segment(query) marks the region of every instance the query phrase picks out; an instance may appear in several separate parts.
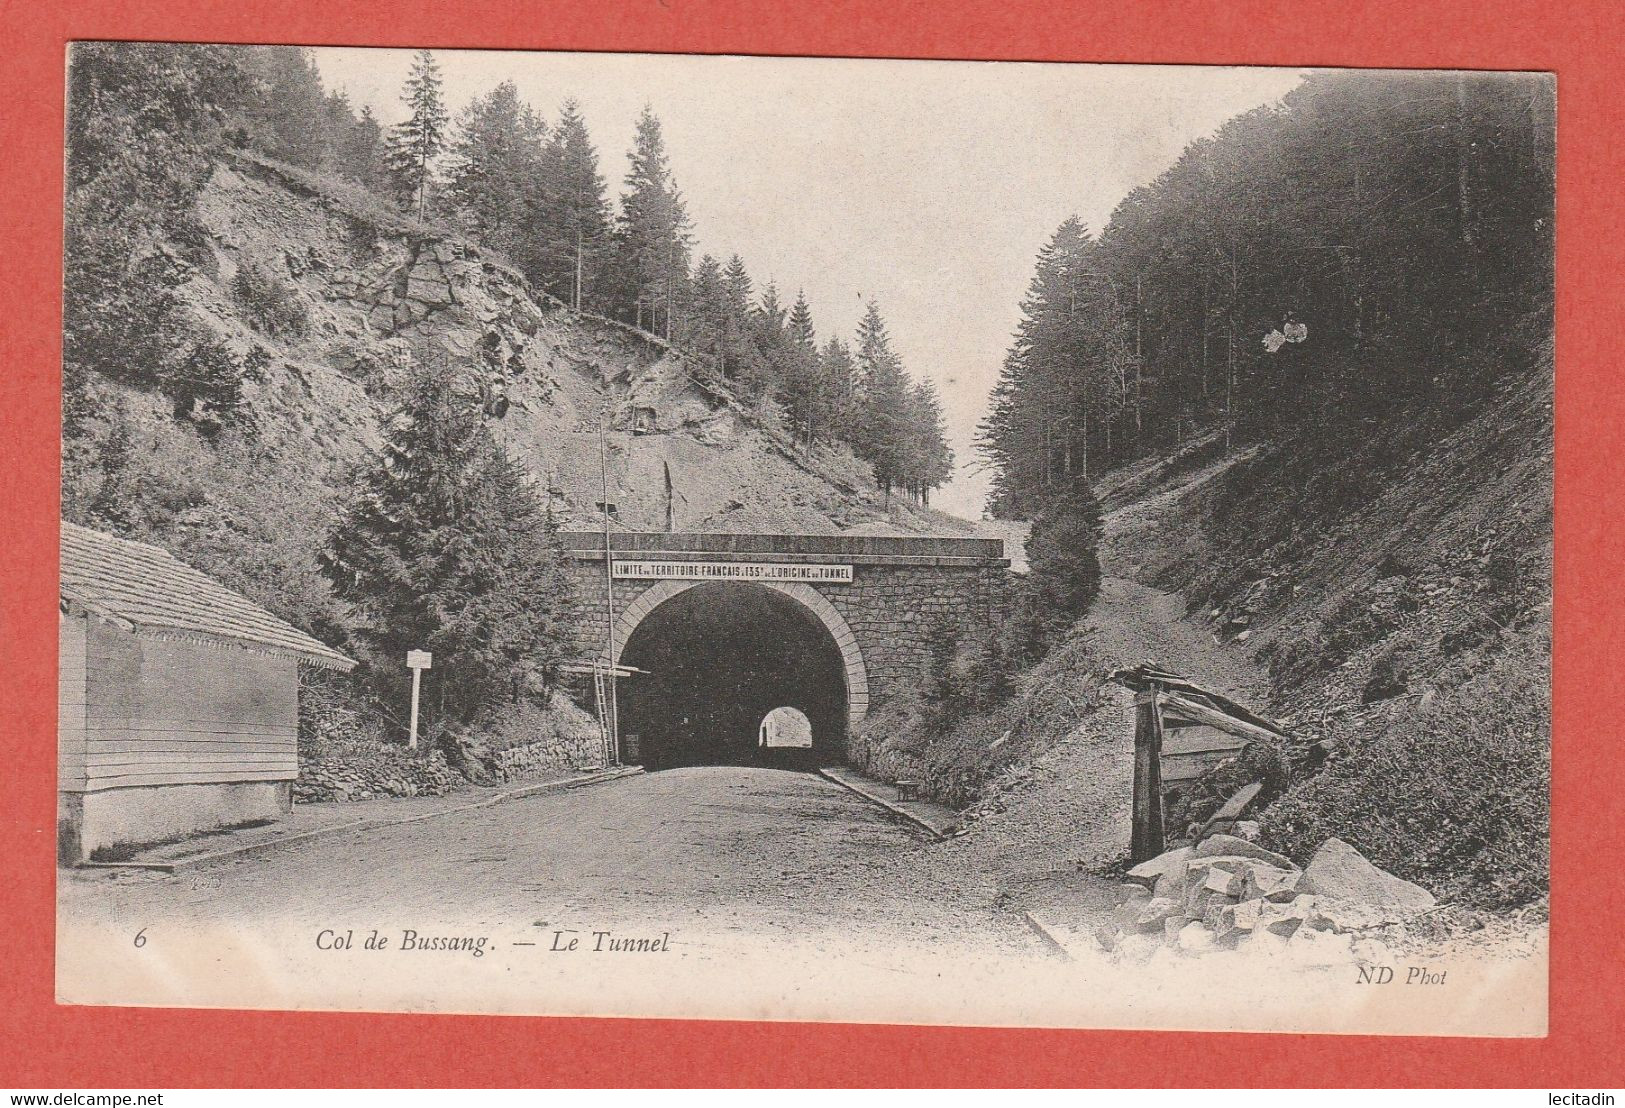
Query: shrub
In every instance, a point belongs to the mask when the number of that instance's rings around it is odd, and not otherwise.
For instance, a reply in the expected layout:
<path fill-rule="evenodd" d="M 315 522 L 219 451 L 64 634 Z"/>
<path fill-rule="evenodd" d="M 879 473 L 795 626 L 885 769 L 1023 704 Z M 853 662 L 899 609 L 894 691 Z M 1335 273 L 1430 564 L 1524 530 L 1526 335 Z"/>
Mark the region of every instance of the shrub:
<path fill-rule="evenodd" d="M 366 648 L 369 672 L 379 696 L 397 701 L 408 679 L 399 660 L 408 649 L 428 649 L 437 655 L 435 668 L 425 676 L 424 729 L 431 736 L 440 728 L 471 724 L 492 706 L 545 695 L 572 640 L 571 588 L 551 513 L 485 424 L 480 408 L 459 394 L 453 370 L 433 358 L 416 372 L 400 408 L 387 420 L 388 440 L 359 480 L 330 533 L 321 561 L 337 595 L 354 607 L 357 642 Z"/>
<path fill-rule="evenodd" d="M 224 427 L 236 423 L 252 430 L 253 422 L 243 392 L 244 383 L 263 380 L 270 358 L 263 349 L 257 347 L 240 359 L 221 341 L 211 336 L 197 338 L 184 352 L 174 357 L 165 369 L 163 388 L 171 398 L 176 418 L 192 421 L 203 435 L 212 438 Z"/>
<path fill-rule="evenodd" d="M 363 689 L 346 674 L 302 666 L 299 673 L 298 712 L 298 745 L 301 762 L 325 758 L 362 753 L 385 744 L 383 719 L 366 701 Z"/>
<path fill-rule="evenodd" d="M 1183 786 L 1169 790 L 1166 802 L 1166 824 L 1171 834 L 1178 836 L 1200 827 L 1242 788 L 1255 782 L 1263 785 L 1248 810 L 1255 811 L 1279 797 L 1289 786 L 1291 773 L 1284 747 L 1279 743 L 1253 740 L 1230 760 L 1219 765 Z"/>
<path fill-rule="evenodd" d="M 1278 696 L 1284 691 L 1305 683 L 1326 665 L 1325 649 L 1316 629 L 1311 628 L 1286 634 L 1268 642 L 1258 656 L 1259 660 L 1266 664 L 1273 692 Z"/>
<path fill-rule="evenodd" d="M 507 705 L 492 713 L 492 719 L 483 732 L 484 744 L 494 753 L 518 746 L 540 742 L 556 745 L 563 749 L 577 749 L 600 742 L 599 726 L 593 717 L 561 692 L 555 690 L 545 704 L 539 701 L 523 701 L 514 705 Z"/>
<path fill-rule="evenodd" d="M 207 492 L 191 466 L 167 464 L 171 461 L 140 435 L 127 407 L 119 402 L 112 409 L 103 435 L 87 438 L 81 447 L 89 461 L 78 483 L 64 489 L 63 517 L 96 528 L 142 540 L 168 526 L 177 517 L 196 509 L 207 501 Z"/>
<path fill-rule="evenodd" d="M 1514 907 L 1543 895 L 1548 885 L 1550 748 L 1549 629 L 1532 627 L 1505 637 L 1505 647 L 1485 670 L 1428 705 L 1395 709 L 1377 732 L 1355 741 L 1319 775 L 1294 787 L 1264 814 L 1262 832 L 1266 844 L 1303 862 L 1331 835 L 1347 840 L 1379 865 L 1466 904 L 1488 908 Z"/>
<path fill-rule="evenodd" d="M 907 685 L 874 710 L 848 741 L 848 758 L 858 770 L 889 781 L 904 775 L 920 778 L 924 792 L 944 803 L 960 808 L 980 798 L 997 777 L 1051 747 L 1101 704 L 1105 665 L 1092 654 L 1085 636 L 1075 636 L 1058 646 L 1038 667 L 1023 675 L 1012 670 L 995 680 L 984 677 L 971 678 L 961 690 L 978 689 L 983 699 L 967 701 L 965 713 L 955 716 L 939 711 L 933 698 L 943 695 L 928 679 Z M 962 665 L 969 669 L 999 635 L 967 637 L 963 648 L 944 653 L 948 672 Z M 1014 624 L 1006 626 L 1005 635 L 1015 632 Z"/>
<path fill-rule="evenodd" d="M 244 259 L 232 279 L 232 292 L 250 323 L 258 330 L 270 336 L 285 339 L 300 339 L 308 333 L 310 325 L 308 309 L 297 292 L 268 269 L 253 259 Z"/>
<path fill-rule="evenodd" d="M 921 668 L 918 691 L 927 730 L 941 731 L 966 714 L 991 708 L 1008 697 L 1014 689 L 1014 678 L 1020 667 L 1022 630 L 1015 622 L 1001 621 L 958 636 L 944 626 L 933 634 Z"/>
<path fill-rule="evenodd" d="M 1367 680 L 1360 695 L 1362 703 L 1369 704 L 1403 694 L 1409 687 L 1414 654 L 1402 644 L 1395 644 L 1383 650 L 1372 663 Z"/>
<path fill-rule="evenodd" d="M 1023 607 L 1030 629 L 1027 650 L 1030 657 L 1040 656 L 1083 616 L 1099 593 L 1101 577 L 1098 550 L 1102 535 L 1101 505 L 1087 485 L 1081 484 L 1052 500 L 1034 519 L 1026 546 L 1029 574 L 1024 587 Z"/>

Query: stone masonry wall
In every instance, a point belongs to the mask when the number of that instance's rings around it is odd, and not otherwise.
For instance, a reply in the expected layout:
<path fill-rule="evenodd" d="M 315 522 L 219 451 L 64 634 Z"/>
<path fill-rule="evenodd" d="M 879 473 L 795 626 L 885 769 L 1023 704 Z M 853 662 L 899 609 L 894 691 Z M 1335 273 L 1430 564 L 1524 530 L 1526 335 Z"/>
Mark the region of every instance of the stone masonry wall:
<path fill-rule="evenodd" d="M 496 753 L 497 762 L 507 780 L 519 780 L 536 776 L 552 776 L 562 772 L 595 768 L 602 764 L 603 752 L 598 735 L 594 734 L 559 736 L 507 748 Z"/>
<path fill-rule="evenodd" d="M 864 660 L 871 702 L 885 698 L 899 682 L 913 681 L 934 626 L 945 624 L 960 632 L 996 619 L 1007 601 L 1006 570 L 997 566 L 929 566 L 856 564 L 851 584 L 819 583 L 815 587 L 851 626 Z M 584 659 L 601 657 L 606 642 L 605 575 L 602 561 L 570 561 L 576 588 L 576 610 L 580 656 Z M 660 582 L 617 580 L 614 586 L 615 609 L 618 617 L 637 597 Z"/>
<path fill-rule="evenodd" d="M 870 684 L 871 702 L 885 699 L 898 683 L 914 682 L 931 635 L 939 627 L 948 627 L 958 634 L 994 618 L 995 575 L 1004 571 L 976 568 L 857 566 L 852 586 L 822 586 L 818 587 L 852 627 L 862 651 Z"/>

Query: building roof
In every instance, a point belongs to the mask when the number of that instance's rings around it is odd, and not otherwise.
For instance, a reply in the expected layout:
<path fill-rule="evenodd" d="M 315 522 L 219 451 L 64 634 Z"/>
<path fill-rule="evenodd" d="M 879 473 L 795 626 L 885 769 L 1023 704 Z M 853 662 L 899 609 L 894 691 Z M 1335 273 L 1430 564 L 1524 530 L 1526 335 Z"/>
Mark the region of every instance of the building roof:
<path fill-rule="evenodd" d="M 60 597 L 91 613 L 142 634 L 205 640 L 294 657 L 315 666 L 349 671 L 356 663 L 204 574 L 188 566 L 160 548 L 62 522 L 61 531 Z"/>

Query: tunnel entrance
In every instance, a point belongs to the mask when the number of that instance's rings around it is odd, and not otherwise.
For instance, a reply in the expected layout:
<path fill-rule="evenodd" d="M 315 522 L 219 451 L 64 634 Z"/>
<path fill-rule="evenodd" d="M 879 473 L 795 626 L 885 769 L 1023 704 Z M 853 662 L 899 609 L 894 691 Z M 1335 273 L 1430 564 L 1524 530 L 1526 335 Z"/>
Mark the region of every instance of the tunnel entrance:
<path fill-rule="evenodd" d="M 781 749 L 810 748 L 813 744 L 811 723 L 803 713 L 793 707 L 781 706 L 767 713 L 759 725 L 758 746 L 765 749 Z"/>
<path fill-rule="evenodd" d="M 841 652 L 823 623 L 796 599 L 763 585 L 731 582 L 698 584 L 666 599 L 645 616 L 625 643 L 620 662 L 646 672 L 620 683 L 620 725 L 623 735 L 635 735 L 638 759 L 649 769 L 701 764 L 761 764 L 806 767 L 842 759 L 847 713 L 845 666 Z M 811 728 L 811 746 L 767 745 L 761 741 L 763 721 L 773 710 L 788 707 L 803 713 Z"/>

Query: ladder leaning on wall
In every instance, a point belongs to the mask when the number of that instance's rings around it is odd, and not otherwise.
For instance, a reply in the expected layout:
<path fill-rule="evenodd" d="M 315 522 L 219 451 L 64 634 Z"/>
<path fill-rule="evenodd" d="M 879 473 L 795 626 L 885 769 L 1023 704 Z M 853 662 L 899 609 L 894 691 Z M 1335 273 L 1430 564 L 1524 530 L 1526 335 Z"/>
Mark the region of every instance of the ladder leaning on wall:
<path fill-rule="evenodd" d="M 614 761 L 614 729 L 611 723 L 608 693 L 604 669 L 596 664 L 593 668 L 593 677 L 596 707 L 600 730 L 600 740 L 604 766 L 612 765 Z"/>
<path fill-rule="evenodd" d="M 608 664 L 599 659 L 591 662 L 564 663 L 560 667 L 561 672 L 576 674 L 588 674 L 592 675 L 597 720 L 599 725 L 601 750 L 603 757 L 603 764 L 607 767 L 619 764 L 619 751 L 615 749 L 617 729 L 614 717 L 615 707 L 609 691 L 610 678 L 622 678 L 648 672 L 629 666 Z"/>

